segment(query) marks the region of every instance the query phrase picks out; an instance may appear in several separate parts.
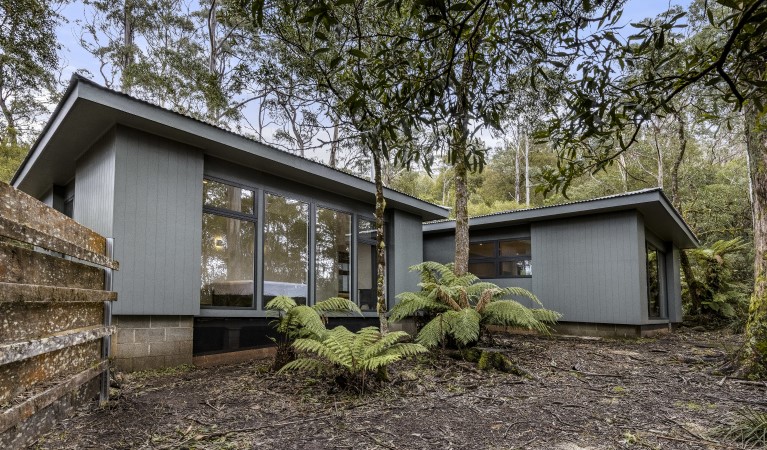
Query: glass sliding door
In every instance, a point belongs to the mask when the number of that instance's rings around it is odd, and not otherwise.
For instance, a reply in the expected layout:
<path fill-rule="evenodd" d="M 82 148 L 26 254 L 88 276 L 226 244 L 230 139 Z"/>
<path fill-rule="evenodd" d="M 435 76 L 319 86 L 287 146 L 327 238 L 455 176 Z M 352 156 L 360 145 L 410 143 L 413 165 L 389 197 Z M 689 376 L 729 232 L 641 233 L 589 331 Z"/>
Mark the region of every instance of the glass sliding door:
<path fill-rule="evenodd" d="M 324 208 L 318 207 L 316 211 L 315 250 L 315 267 L 316 301 L 321 301 L 333 297 L 350 298 L 350 276 L 351 230 L 352 218 L 350 214 Z"/>
<path fill-rule="evenodd" d="M 285 295 L 291 297 L 299 304 L 306 304 L 308 295 L 308 269 L 309 251 L 308 247 L 309 237 L 309 205 L 303 202 L 274 194 L 265 194 L 265 212 L 263 223 L 263 259 L 264 275 L 263 290 L 264 304 L 279 295 Z"/>

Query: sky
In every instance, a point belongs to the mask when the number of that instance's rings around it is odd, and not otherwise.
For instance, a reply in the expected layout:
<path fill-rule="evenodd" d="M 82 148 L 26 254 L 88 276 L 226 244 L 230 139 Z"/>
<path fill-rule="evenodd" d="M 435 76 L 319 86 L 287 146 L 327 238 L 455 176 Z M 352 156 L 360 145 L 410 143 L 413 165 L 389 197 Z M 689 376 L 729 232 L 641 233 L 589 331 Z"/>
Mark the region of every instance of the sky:
<path fill-rule="evenodd" d="M 57 35 L 62 48 L 61 54 L 64 65 L 61 76 L 62 82 L 67 83 L 72 74 L 80 69 L 91 73 L 94 81 L 102 83 L 97 60 L 80 46 L 79 41 L 80 27 L 77 22 L 84 19 L 86 11 L 82 1 L 75 1 L 64 6 L 61 11 L 63 16 L 66 20 L 58 26 Z M 653 17 L 675 5 L 686 7 L 690 4 L 692 0 L 627 0 L 620 24 L 627 25 L 649 17 Z M 479 136 L 491 146 L 500 145 L 501 140 L 492 137 L 487 133 L 483 133 Z M 308 155 L 324 159 L 322 154 Z M 625 28 L 630 33 L 630 25 Z"/>

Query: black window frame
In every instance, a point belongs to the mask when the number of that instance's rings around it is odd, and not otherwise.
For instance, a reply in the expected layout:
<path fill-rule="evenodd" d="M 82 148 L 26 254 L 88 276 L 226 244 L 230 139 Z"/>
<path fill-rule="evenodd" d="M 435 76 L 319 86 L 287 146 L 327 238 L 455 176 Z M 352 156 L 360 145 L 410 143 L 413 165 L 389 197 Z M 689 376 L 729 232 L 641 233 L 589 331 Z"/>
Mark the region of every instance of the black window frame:
<path fill-rule="evenodd" d="M 260 249 L 258 238 L 260 225 L 258 220 L 259 202 L 259 189 L 228 180 L 223 180 L 215 177 L 205 176 L 202 183 L 209 181 L 250 191 L 253 193 L 253 213 L 249 214 L 234 210 L 206 205 L 204 195 L 202 201 L 202 214 L 211 214 L 233 219 L 251 222 L 254 224 L 253 274 L 253 298 L 250 306 L 199 305 L 201 309 L 245 310 L 259 310 L 256 285 L 257 281 L 257 256 Z"/>
<path fill-rule="evenodd" d="M 532 268 L 532 243 L 530 237 L 518 237 L 514 238 L 495 239 L 489 240 L 471 241 L 469 245 L 476 244 L 493 244 L 493 257 L 469 257 L 469 264 L 493 263 L 495 270 L 494 276 L 490 277 L 478 277 L 481 279 L 504 279 L 527 278 L 532 278 L 532 275 L 502 275 L 501 267 L 503 262 L 530 261 Z M 501 243 L 511 241 L 529 241 L 531 250 L 529 255 L 507 256 L 501 256 L 500 251 Z"/>

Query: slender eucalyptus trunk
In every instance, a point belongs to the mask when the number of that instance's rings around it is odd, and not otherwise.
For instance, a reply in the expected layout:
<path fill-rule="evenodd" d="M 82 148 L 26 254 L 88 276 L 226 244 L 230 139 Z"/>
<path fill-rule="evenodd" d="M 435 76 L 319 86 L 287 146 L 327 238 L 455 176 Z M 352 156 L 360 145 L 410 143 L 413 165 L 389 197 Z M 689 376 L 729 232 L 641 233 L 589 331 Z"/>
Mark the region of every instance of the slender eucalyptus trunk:
<path fill-rule="evenodd" d="M 0 108 L 6 121 L 7 135 L 9 142 L 12 146 L 16 146 L 18 143 L 18 131 L 16 127 L 15 119 L 12 112 L 8 107 L 5 99 L 0 99 Z"/>
<path fill-rule="evenodd" d="M 455 242 L 455 265 L 454 270 L 457 275 L 465 275 L 468 271 L 469 239 L 468 208 L 468 189 L 467 185 L 468 171 L 464 162 L 460 161 L 455 164 L 455 209 L 456 213 Z"/>
<path fill-rule="evenodd" d="M 529 166 L 529 140 L 528 135 L 526 130 L 525 133 L 524 138 L 525 142 L 524 152 L 525 168 L 524 176 L 525 184 L 525 192 L 526 206 L 530 208 L 530 189 Z"/>
<path fill-rule="evenodd" d="M 679 151 L 672 167 L 671 176 L 671 196 L 672 204 L 678 209 L 680 209 L 680 200 L 678 195 L 679 187 L 679 171 L 685 155 L 687 146 L 686 123 L 680 112 L 676 111 L 675 118 L 677 122 L 677 132 L 679 143 Z"/>
<path fill-rule="evenodd" d="M 521 198 L 521 166 L 520 168 L 521 160 L 521 144 L 520 140 L 521 136 L 520 137 L 518 133 L 518 138 L 515 147 L 515 199 L 514 197 L 515 202 L 519 203 Z"/>
<path fill-rule="evenodd" d="M 741 373 L 761 378 L 767 378 L 767 258 L 767 199 L 767 121 L 756 108 L 752 101 L 745 105 L 745 133 L 750 164 L 749 171 L 753 189 L 752 211 L 754 226 L 754 247 L 755 251 L 754 290 L 751 300 L 746 328 L 746 340 L 741 355 Z"/>
<path fill-rule="evenodd" d="M 384 335 L 388 332 L 387 305 L 385 287 L 386 259 L 386 251 L 384 231 L 384 217 L 386 201 L 384 196 L 382 174 L 382 162 L 379 155 L 373 151 L 373 160 L 375 187 L 376 189 L 375 208 L 376 238 L 377 260 L 377 283 L 376 287 L 377 297 L 377 311 L 379 319 L 380 331 Z"/>
<path fill-rule="evenodd" d="M 677 124 L 677 135 L 679 143 L 679 150 L 673 164 L 670 176 L 671 178 L 671 200 L 672 204 L 677 210 L 681 211 L 681 200 L 679 196 L 679 173 L 686 151 L 688 141 L 686 133 L 686 123 L 681 113 L 676 110 L 674 117 Z M 698 314 L 702 312 L 702 293 L 700 290 L 702 287 L 695 277 L 689 258 L 685 250 L 680 250 L 680 265 L 688 287 L 688 292 L 690 296 L 691 306 L 690 311 L 694 314 Z"/>
<path fill-rule="evenodd" d="M 467 153 L 469 130 L 470 100 L 470 92 L 475 82 L 474 65 L 474 59 L 477 42 L 469 42 L 464 57 L 464 61 L 461 71 L 461 75 L 457 91 L 457 102 L 454 115 L 453 144 L 455 175 L 455 189 L 456 193 L 455 206 L 456 225 L 455 230 L 455 264 L 454 268 L 456 275 L 460 276 L 468 273 L 469 245 L 468 199 L 468 182 Z"/>
<path fill-rule="evenodd" d="M 329 164 L 332 167 L 337 167 L 337 155 L 339 143 L 338 144 L 339 132 L 339 126 L 338 121 L 337 119 L 334 120 L 333 135 L 330 147 Z"/>
<path fill-rule="evenodd" d="M 620 153 L 619 158 L 619 170 L 623 189 L 624 193 L 628 191 L 628 175 L 627 171 L 625 155 L 624 153 Z"/>
<path fill-rule="evenodd" d="M 122 65 L 121 82 L 122 91 L 129 94 L 132 87 L 132 72 L 134 36 L 133 23 L 133 4 L 132 0 L 126 0 L 123 9 L 123 51 L 121 65 Z"/>

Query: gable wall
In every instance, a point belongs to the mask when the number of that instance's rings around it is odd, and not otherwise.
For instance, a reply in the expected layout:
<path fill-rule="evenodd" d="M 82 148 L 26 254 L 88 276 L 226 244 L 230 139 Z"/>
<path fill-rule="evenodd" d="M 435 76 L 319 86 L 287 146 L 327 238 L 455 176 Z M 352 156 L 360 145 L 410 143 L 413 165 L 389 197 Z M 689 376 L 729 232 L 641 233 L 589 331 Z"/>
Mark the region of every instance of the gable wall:
<path fill-rule="evenodd" d="M 533 290 L 546 307 L 561 313 L 563 322 L 581 322 L 635 324 L 642 324 L 642 305 L 646 306 L 646 290 L 644 260 L 644 240 L 639 237 L 640 226 L 636 212 L 622 212 L 543 222 L 532 224 Z"/>

